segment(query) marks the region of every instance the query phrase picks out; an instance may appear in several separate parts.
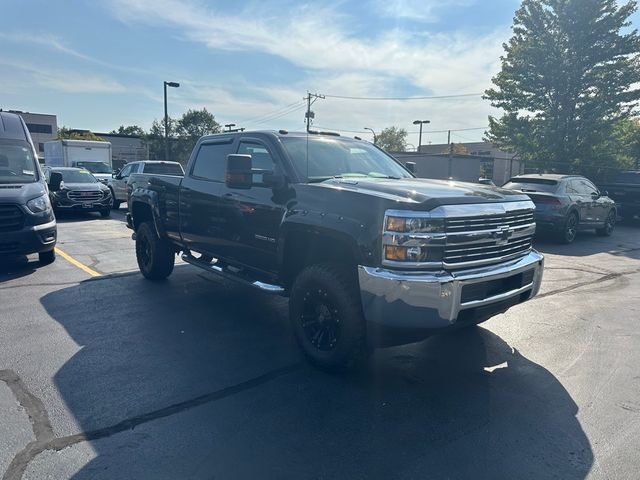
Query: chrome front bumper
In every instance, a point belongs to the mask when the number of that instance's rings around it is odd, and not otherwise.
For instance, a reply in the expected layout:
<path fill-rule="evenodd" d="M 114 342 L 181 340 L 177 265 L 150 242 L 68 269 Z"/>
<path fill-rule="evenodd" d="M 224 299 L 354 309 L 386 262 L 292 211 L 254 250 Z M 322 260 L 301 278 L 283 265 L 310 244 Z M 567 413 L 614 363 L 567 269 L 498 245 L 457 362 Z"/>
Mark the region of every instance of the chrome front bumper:
<path fill-rule="evenodd" d="M 423 338 L 436 331 L 454 327 L 461 316 L 465 324 L 481 322 L 517 303 L 528 300 L 538 293 L 542 279 L 544 258 L 537 251 L 532 251 L 524 257 L 496 265 L 460 271 L 427 273 L 409 272 L 362 266 L 358 267 L 362 304 L 365 317 L 371 330 L 399 330 L 412 331 Z M 465 286 L 483 283 L 493 282 L 491 289 L 499 292 L 480 299 L 467 300 L 463 299 L 463 290 Z M 504 288 L 500 288 L 499 280 L 512 278 L 517 280 L 519 274 L 523 274 L 522 279 L 532 278 L 523 285 L 514 286 L 504 281 Z M 389 342 L 383 339 L 383 343 L 395 344 L 404 342 Z"/>

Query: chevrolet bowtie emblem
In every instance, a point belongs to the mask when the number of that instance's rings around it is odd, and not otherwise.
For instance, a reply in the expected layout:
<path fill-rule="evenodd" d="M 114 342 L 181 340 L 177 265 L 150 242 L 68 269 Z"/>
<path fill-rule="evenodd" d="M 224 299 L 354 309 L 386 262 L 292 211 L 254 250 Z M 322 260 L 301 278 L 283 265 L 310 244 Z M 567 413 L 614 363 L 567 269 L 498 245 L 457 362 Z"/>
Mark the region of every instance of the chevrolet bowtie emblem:
<path fill-rule="evenodd" d="M 492 236 L 496 239 L 496 245 L 503 245 L 507 244 L 513 233 L 509 226 L 500 226 L 497 230 Z"/>

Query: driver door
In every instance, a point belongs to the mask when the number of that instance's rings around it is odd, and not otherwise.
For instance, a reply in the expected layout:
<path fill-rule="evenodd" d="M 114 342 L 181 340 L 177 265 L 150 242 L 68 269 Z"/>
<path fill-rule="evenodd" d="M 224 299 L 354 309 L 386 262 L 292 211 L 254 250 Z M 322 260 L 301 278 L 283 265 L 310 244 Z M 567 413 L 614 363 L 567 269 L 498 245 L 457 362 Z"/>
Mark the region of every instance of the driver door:
<path fill-rule="evenodd" d="M 121 201 L 126 201 L 126 191 L 127 183 L 128 179 L 132 172 L 132 169 L 138 165 L 134 164 L 128 164 L 115 176 L 112 182 L 112 186 L 116 200 Z"/>

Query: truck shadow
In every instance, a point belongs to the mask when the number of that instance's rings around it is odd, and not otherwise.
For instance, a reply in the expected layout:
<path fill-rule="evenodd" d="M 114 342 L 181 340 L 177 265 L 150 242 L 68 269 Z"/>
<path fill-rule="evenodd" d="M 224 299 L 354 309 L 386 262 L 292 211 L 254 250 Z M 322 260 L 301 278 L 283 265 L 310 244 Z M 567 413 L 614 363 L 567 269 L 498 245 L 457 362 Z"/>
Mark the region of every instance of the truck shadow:
<path fill-rule="evenodd" d="M 0 255 L 0 283 L 24 277 L 36 272 L 40 264 L 36 261 L 30 261 L 28 257 L 24 255 Z"/>
<path fill-rule="evenodd" d="M 568 392 L 549 371 L 527 359 L 490 331 L 480 328 L 432 338 L 422 343 L 378 351 L 364 368 L 347 375 L 329 375 L 307 366 L 300 358 L 287 323 L 287 301 L 205 279 L 189 266 L 179 266 L 166 283 L 154 284 L 134 275 L 89 281 L 45 295 L 40 301 L 50 316 L 64 327 L 80 348 L 58 371 L 53 379 L 67 409 L 83 431 L 90 432 L 253 379 L 292 365 L 290 372 L 187 411 L 164 417 L 91 443 L 91 459 L 72 478 L 496 478 L 584 478 L 594 462 L 590 444 L 576 417 L 577 407 Z"/>

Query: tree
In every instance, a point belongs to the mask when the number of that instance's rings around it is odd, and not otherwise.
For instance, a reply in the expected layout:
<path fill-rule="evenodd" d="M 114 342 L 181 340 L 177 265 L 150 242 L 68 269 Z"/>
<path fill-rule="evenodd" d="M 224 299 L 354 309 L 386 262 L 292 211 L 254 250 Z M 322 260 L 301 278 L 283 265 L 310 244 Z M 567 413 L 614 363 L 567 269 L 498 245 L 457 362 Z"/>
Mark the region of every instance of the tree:
<path fill-rule="evenodd" d="M 617 127 L 632 115 L 640 94 L 637 83 L 640 79 L 640 40 L 636 30 L 629 30 L 629 16 L 636 11 L 636 0 L 631 0 L 618 7 L 617 0 L 523 0 L 514 18 L 513 36 L 504 47 L 506 54 L 501 57 L 502 69 L 493 79 L 494 87 L 485 91 L 485 98 L 505 113 L 499 118 L 489 117 L 490 128 L 486 138 L 505 150 L 516 152 L 531 165 L 541 169 L 597 175 L 605 166 L 614 166 L 618 160 L 606 146 Z"/>
<path fill-rule="evenodd" d="M 58 128 L 57 139 L 87 140 L 90 141 L 106 141 L 104 138 L 96 136 L 93 132 L 86 130 L 81 130 L 71 129 L 68 127 L 63 126 Z"/>
<path fill-rule="evenodd" d="M 400 152 L 406 149 L 407 130 L 393 126 L 383 129 L 376 137 L 376 145 L 386 151 L 393 152 Z"/>
<path fill-rule="evenodd" d="M 166 160 L 174 160 L 186 164 L 193 148 L 200 137 L 206 135 L 221 132 L 221 127 L 212 114 L 204 108 L 200 110 L 188 110 L 178 121 L 169 117 L 168 122 L 168 133 L 170 145 L 170 158 Z M 149 157 L 155 159 L 165 159 L 164 119 L 160 120 L 154 120 L 149 132 L 143 139 L 149 150 Z"/>
<path fill-rule="evenodd" d="M 126 135 L 130 135 L 143 137 L 145 134 L 144 130 L 140 126 L 136 125 L 132 125 L 128 126 L 121 125 L 117 130 L 113 130 L 110 132 L 111 134 Z"/>
<path fill-rule="evenodd" d="M 448 148 L 447 146 L 443 152 L 441 153 L 446 154 L 447 154 L 451 153 L 455 155 L 469 155 L 470 153 L 466 146 L 460 143 L 454 143 L 452 142 Z"/>

